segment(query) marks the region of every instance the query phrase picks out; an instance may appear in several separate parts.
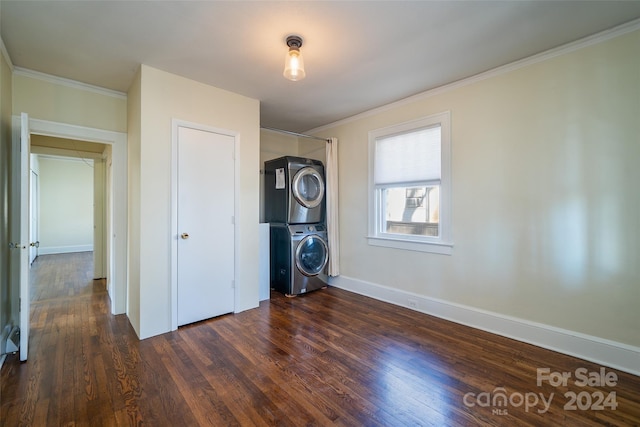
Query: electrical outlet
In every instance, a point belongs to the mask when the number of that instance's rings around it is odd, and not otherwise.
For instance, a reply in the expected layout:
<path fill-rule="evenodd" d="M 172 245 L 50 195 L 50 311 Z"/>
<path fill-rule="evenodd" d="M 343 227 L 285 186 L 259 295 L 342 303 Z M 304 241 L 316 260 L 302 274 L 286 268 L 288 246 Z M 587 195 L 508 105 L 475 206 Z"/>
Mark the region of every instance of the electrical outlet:
<path fill-rule="evenodd" d="M 408 307 L 413 308 L 417 308 L 418 302 L 417 300 L 413 299 L 408 299 Z"/>

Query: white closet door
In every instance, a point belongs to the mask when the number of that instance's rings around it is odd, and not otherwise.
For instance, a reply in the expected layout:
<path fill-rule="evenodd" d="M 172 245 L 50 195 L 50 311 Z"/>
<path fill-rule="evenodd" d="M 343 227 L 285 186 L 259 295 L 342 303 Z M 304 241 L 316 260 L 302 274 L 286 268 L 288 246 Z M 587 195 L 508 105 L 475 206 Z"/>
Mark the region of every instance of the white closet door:
<path fill-rule="evenodd" d="M 183 127 L 178 128 L 178 244 L 177 265 L 178 287 L 177 292 L 178 302 L 177 307 L 178 325 L 184 325 L 231 312 L 234 307 L 234 137 L 207 131 Z"/>

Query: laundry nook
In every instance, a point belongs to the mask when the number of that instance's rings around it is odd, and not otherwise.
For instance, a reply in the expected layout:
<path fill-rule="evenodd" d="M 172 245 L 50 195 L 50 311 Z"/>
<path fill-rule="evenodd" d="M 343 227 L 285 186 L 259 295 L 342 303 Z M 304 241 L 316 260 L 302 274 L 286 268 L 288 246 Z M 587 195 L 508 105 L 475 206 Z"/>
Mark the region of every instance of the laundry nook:
<path fill-rule="evenodd" d="M 301 294 L 327 286 L 326 266 L 330 255 L 327 240 L 326 224 L 325 181 L 324 167 L 321 161 L 305 158 L 288 156 L 265 162 L 264 168 L 265 220 L 270 223 L 270 282 L 274 289 L 290 296 Z"/>

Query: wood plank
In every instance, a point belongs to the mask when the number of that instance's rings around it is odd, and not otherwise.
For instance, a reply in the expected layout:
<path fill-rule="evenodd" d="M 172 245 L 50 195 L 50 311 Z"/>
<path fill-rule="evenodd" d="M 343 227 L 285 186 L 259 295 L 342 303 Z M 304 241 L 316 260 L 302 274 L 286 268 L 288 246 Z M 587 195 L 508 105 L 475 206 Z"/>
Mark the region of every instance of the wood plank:
<path fill-rule="evenodd" d="M 104 281 L 91 280 L 92 258 L 90 253 L 39 256 L 32 269 L 30 360 L 22 365 L 15 354 L 8 357 L 0 375 L 0 424 L 10 426 L 126 426 L 135 425 L 292 426 L 309 425 L 366 426 L 559 425 L 640 425 L 640 377 L 607 368 L 619 377 L 616 387 L 536 385 L 537 368 L 547 368 L 555 372 L 573 372 L 580 367 L 597 373 L 599 365 L 398 307 L 331 287 L 292 299 L 274 293 L 256 309 L 189 325 L 167 334 L 139 341 L 125 315 L 112 316 Z M 566 393 L 616 393 L 616 410 L 565 410 Z M 478 397 L 502 390 L 510 396 L 536 393 L 553 398 L 547 411 L 541 403 L 528 408 L 523 405 L 481 406 Z M 472 392 L 474 407 L 464 403 Z"/>

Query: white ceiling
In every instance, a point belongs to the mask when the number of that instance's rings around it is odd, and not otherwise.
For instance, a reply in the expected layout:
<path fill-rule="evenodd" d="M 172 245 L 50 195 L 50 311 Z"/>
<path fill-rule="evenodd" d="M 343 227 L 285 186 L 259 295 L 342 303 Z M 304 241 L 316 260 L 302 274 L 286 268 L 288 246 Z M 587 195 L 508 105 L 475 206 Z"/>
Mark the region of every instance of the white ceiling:
<path fill-rule="evenodd" d="M 639 18 L 640 1 L 305 1 L 274 2 L 266 1 L 2 1 L 0 5 L 0 33 L 12 62 L 16 66 L 119 91 L 126 92 L 140 63 L 261 100 L 261 125 L 295 131 L 305 131 L 532 55 Z M 307 78 L 295 83 L 282 78 L 286 46 L 284 40 L 288 34 L 300 34 L 304 40 L 303 49 Z"/>

